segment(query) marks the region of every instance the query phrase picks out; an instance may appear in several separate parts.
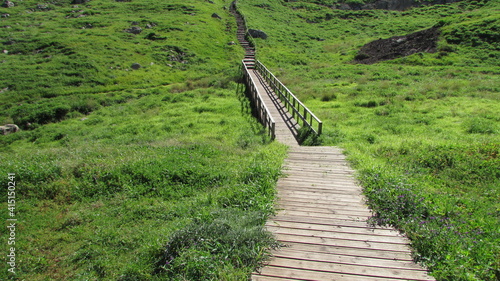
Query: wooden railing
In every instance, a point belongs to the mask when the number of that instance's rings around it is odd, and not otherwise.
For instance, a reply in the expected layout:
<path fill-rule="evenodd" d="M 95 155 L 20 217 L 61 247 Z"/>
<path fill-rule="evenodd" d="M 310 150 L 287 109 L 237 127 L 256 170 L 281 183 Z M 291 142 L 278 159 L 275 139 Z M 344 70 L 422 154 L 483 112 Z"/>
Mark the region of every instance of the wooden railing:
<path fill-rule="evenodd" d="M 292 116 L 298 122 L 301 127 L 308 127 L 319 136 L 322 132 L 322 121 L 313 114 L 296 96 L 273 75 L 260 61 L 256 61 L 256 69 L 269 85 L 277 95 L 278 97 L 285 106 Z"/>
<path fill-rule="evenodd" d="M 270 112 L 257 90 L 257 85 L 253 78 L 250 75 L 249 70 L 242 60 L 242 69 L 244 77 L 245 83 L 247 85 L 252 103 L 253 103 L 256 116 L 259 122 L 263 124 L 272 140 L 274 140 L 276 136 L 275 129 L 276 125 L 274 120 L 270 113 Z"/>

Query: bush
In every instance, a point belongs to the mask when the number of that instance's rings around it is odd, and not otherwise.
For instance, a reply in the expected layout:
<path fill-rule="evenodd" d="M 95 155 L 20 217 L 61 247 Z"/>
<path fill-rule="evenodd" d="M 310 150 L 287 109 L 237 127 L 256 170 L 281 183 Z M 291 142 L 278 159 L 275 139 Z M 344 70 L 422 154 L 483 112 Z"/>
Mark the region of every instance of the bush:
<path fill-rule="evenodd" d="M 477 118 L 472 118 L 463 123 L 465 124 L 464 125 L 467 133 L 474 134 L 492 134 L 497 133 L 498 129 L 498 127 L 496 123 L 492 120 L 486 119 L 487 118 L 475 117 Z"/>
<path fill-rule="evenodd" d="M 17 107 L 14 109 L 11 115 L 13 120 L 17 124 L 23 129 L 29 129 L 31 123 L 44 124 L 55 122 L 62 120 L 71 109 L 69 105 L 57 103 L 50 103 L 34 104 L 28 104 Z"/>
<path fill-rule="evenodd" d="M 307 127 L 301 127 L 298 132 L 298 141 L 301 145 L 312 146 L 316 146 L 321 145 L 321 139 L 311 128 Z"/>
<path fill-rule="evenodd" d="M 156 275 L 164 276 L 171 280 L 220 280 L 220 276 L 229 272 L 222 273 L 221 268 L 255 268 L 266 258 L 265 249 L 269 247 L 278 247 L 272 235 L 264 230 L 261 224 L 265 219 L 262 213 L 244 213 L 238 210 L 221 210 L 212 218 L 198 219 L 171 235 L 164 251 L 157 256 Z"/>

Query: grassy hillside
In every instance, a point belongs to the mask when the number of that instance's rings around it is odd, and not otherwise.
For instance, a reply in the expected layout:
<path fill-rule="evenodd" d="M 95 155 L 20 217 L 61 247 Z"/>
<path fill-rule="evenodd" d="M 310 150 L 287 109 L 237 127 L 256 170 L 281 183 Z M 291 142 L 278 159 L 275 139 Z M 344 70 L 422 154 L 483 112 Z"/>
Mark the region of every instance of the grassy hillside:
<path fill-rule="evenodd" d="M 270 141 L 250 114 L 249 106 L 237 82 L 239 64 L 244 52 L 241 47 L 226 44 L 237 39 L 234 19 L 225 8 L 230 2 L 218 1 L 136 1 L 122 2 L 94 0 L 81 4 L 72 4 L 69 0 L 44 3 L 28 1 L 14 1 L 15 7 L 0 9 L 10 15 L 1 18 L 0 35 L 3 51 L 0 55 L 0 123 L 15 123 L 21 127 L 21 132 L 0 137 L 0 181 L 5 199 L 12 180 L 16 183 L 14 208 L 2 199 L 0 216 L 5 223 L 10 218 L 17 218 L 14 245 L 4 240 L 13 233 L 5 227 L 1 229 L 3 253 L 0 280 L 243 280 L 266 256 L 265 249 L 273 245 L 273 239 L 261 229 L 266 217 L 272 211 L 273 189 L 285 151 L 284 147 Z M 8 265 L 6 253 L 10 253 L 10 246 L 15 248 L 15 266 Z M 138 35 L 126 31 L 133 27 L 143 29 Z M 16 276 L 6 270 L 14 268 Z M 135 62 L 142 67 L 133 69 Z M 216 12 L 221 18 L 211 17 Z"/>
<path fill-rule="evenodd" d="M 402 11 L 369 10 L 353 11 L 332 10 L 313 1 L 240 1 L 240 7 L 247 19 L 249 27 L 263 30 L 269 36 L 266 40 L 256 39 L 258 58 L 265 64 L 324 121 L 325 134 L 322 139 L 324 145 L 338 145 L 345 148 L 369 199 L 368 203 L 377 213 L 373 219 L 374 223 L 394 225 L 407 234 L 412 241 L 415 259 L 427 266 L 438 280 L 498 280 L 500 276 L 500 120 L 500 88 L 499 1 L 464 1 L 456 4 L 431 6 Z M 352 62 L 363 45 L 374 40 L 404 35 L 439 25 L 441 32 L 437 53 L 418 53 L 411 56 L 369 65 L 360 65 Z"/>
<path fill-rule="evenodd" d="M 243 280 L 262 260 L 273 241 L 260 227 L 272 210 L 273 189 L 285 151 L 283 146 L 270 142 L 250 114 L 237 81 L 238 64 L 244 53 L 240 47 L 226 44 L 237 39 L 234 19 L 226 9 L 230 1 L 158 1 L 136 0 L 124 2 L 94 0 L 75 5 L 69 0 L 43 3 L 24 0 L 9 8 L 1 8 L 0 42 L 4 51 L 0 55 L 0 122 L 20 125 L 21 132 L 0 137 L 0 181 L 6 199 L 9 181 L 16 180 L 15 227 L 16 276 L 10 274 L 3 254 L 0 279 L 51 280 Z M 312 2 L 238 1 L 250 27 L 264 30 L 269 36 L 267 40 L 257 39 L 258 55 L 325 123 L 324 145 L 340 145 L 346 149 L 376 213 L 373 223 L 394 224 L 411 237 L 417 260 L 428 266 L 439 280 L 496 280 L 500 274 L 500 196 L 499 183 L 500 125 L 498 1 L 477 1 L 425 7 L 406 11 L 339 11 Z M 441 26 L 442 33 L 437 54 L 420 54 L 372 65 L 351 64 L 359 48 L 372 40 L 410 33 L 436 25 Z M 0 216 L 5 221 L 10 218 L 8 202 L 4 199 Z M 8 228 L 0 229 L 3 238 L 12 234 Z M 2 249 L 8 253 L 10 245 L 5 242 Z"/>

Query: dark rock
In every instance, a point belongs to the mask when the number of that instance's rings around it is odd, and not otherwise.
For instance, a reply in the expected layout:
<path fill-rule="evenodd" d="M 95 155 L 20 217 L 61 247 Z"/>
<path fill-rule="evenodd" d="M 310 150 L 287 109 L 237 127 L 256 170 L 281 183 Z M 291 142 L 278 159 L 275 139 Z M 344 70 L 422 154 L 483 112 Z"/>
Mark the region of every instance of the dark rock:
<path fill-rule="evenodd" d="M 10 17 L 10 14 L 6 13 L 1 15 L 2 18 L 6 18 Z"/>
<path fill-rule="evenodd" d="M 125 30 L 125 32 L 131 33 L 134 34 L 140 34 L 142 32 L 142 28 L 135 26 L 134 26 L 130 28 Z"/>
<path fill-rule="evenodd" d="M 213 13 L 212 16 L 212 18 L 222 19 L 217 13 Z"/>
<path fill-rule="evenodd" d="M 268 36 L 264 31 L 260 30 L 253 29 L 249 29 L 248 31 L 249 35 L 255 38 L 267 39 Z"/>
<path fill-rule="evenodd" d="M 48 11 L 52 9 L 48 6 L 49 5 L 44 4 L 38 4 L 37 6 L 37 10 L 42 11 Z"/>
<path fill-rule="evenodd" d="M 3 126 L 0 126 L 0 134 L 6 135 L 12 133 L 14 133 L 19 131 L 19 127 L 17 125 L 13 124 L 7 124 Z"/>
<path fill-rule="evenodd" d="M 142 66 L 138 63 L 133 63 L 131 66 L 132 69 L 136 70 L 141 68 Z"/>
<path fill-rule="evenodd" d="M 13 7 L 16 5 L 12 2 L 7 0 L 2 4 L 2 7 L 7 8 Z"/>
<path fill-rule="evenodd" d="M 463 0 L 434 0 L 430 1 L 412 0 L 375 0 L 365 4 L 359 3 L 339 3 L 337 6 L 338 9 L 345 10 L 366 10 L 375 9 L 396 10 L 401 11 L 406 10 L 413 7 L 418 7 L 427 5 L 444 4 L 452 3 L 461 1 Z"/>
<path fill-rule="evenodd" d="M 229 44 L 227 45 L 235 45 L 237 44 L 233 41 L 231 41 L 227 43 Z"/>
<path fill-rule="evenodd" d="M 380 61 L 389 60 L 407 56 L 417 53 L 427 52 L 430 53 L 436 52 L 437 48 L 437 42 L 439 37 L 440 31 L 438 28 L 434 27 L 429 29 L 417 32 L 404 36 L 397 36 L 387 39 L 381 39 L 368 43 L 362 47 L 355 58 L 355 62 L 366 64 L 371 64 Z"/>
<path fill-rule="evenodd" d="M 149 33 L 145 38 L 146 39 L 154 41 L 161 40 L 165 40 L 168 38 L 164 37 L 160 37 L 158 34 L 153 33 Z"/>
<path fill-rule="evenodd" d="M 80 4 L 84 4 L 90 1 L 91 0 L 74 0 L 70 3 L 76 5 Z"/>

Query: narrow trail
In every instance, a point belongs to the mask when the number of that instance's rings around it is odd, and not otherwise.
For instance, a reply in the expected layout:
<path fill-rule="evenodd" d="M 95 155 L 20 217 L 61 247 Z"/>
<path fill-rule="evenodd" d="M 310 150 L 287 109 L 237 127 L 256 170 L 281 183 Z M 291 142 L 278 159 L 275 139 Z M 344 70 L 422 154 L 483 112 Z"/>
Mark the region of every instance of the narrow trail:
<path fill-rule="evenodd" d="M 262 97 L 276 123 L 276 140 L 291 147 L 282 170 L 286 175 L 277 182 L 277 214 L 266 223 L 266 228 L 273 233 L 279 242 L 286 246 L 272 252 L 272 257 L 266 265 L 252 275 L 251 279 L 257 281 L 302 280 L 334 280 L 338 281 L 381 280 L 435 280 L 425 270 L 412 261 L 408 240 L 394 229 L 369 226 L 367 222 L 372 213 L 366 205 L 362 190 L 357 183 L 341 149 L 334 147 L 301 147 L 296 140 L 297 123 L 290 115 L 271 89 L 253 67 L 255 63 L 255 50 L 245 38 L 246 29 L 243 17 L 236 12 L 233 4 L 231 9 L 238 23 L 238 39 L 246 51 L 244 62 L 250 69 L 250 74 L 257 83 L 257 90 Z"/>

